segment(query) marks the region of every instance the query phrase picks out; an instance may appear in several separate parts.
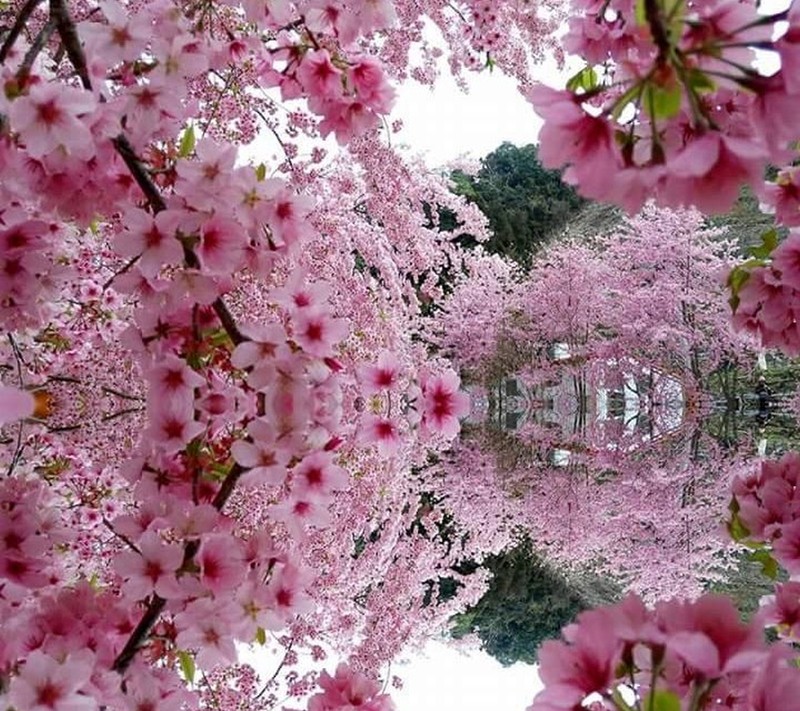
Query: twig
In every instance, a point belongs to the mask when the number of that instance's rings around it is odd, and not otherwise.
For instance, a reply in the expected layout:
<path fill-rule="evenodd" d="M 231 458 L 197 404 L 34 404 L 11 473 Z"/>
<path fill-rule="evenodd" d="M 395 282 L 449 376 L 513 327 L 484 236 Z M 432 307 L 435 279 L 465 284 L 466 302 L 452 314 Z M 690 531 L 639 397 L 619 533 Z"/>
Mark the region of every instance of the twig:
<path fill-rule="evenodd" d="M 2 47 L 0 47 L 0 65 L 6 60 L 16 40 L 21 33 L 27 21 L 41 0 L 28 0 L 21 9 L 14 24 L 11 28 L 3 43 Z"/>
<path fill-rule="evenodd" d="M 25 55 L 24 59 L 17 72 L 18 76 L 23 77 L 28 75 L 34 62 L 49 40 L 56 28 L 56 23 L 51 16 L 47 22 L 39 32 Z"/>
<path fill-rule="evenodd" d="M 163 610 L 167 601 L 154 593 L 141 619 L 112 665 L 113 670 L 122 673 L 129 667 L 142 644 Z M 234 464 L 223 482 L 212 503 L 217 510 L 222 509 L 232 493 L 238 480 L 245 470 L 238 464 Z M 185 569 L 199 550 L 199 540 L 193 540 L 185 545 L 183 562 L 181 568 Z"/>
<path fill-rule="evenodd" d="M 224 507 L 231 495 L 239 479 L 245 470 L 239 463 L 232 465 L 231 469 L 223 482 L 214 499 L 212 504 L 217 510 L 221 511 Z"/>
<path fill-rule="evenodd" d="M 141 259 L 141 254 L 132 258 L 110 276 L 102 286 L 102 290 L 106 291 L 117 277 L 125 273 Z"/>
<path fill-rule="evenodd" d="M 102 521 L 105 527 L 109 529 L 114 535 L 125 543 L 133 550 L 141 555 L 141 551 L 130 538 L 116 530 L 107 518 L 103 517 Z"/>
<path fill-rule="evenodd" d="M 135 180 L 147 199 L 154 214 L 166 210 L 167 206 L 159 190 L 150 177 L 144 165 L 138 157 L 126 136 L 119 134 L 112 141 L 117 151 L 122 158 Z M 228 335 L 236 346 L 245 341 L 246 337 L 240 331 L 233 316 L 222 298 L 218 297 L 213 303 L 214 310 Z M 199 268 L 200 264 L 196 254 L 184 243 L 184 260 L 189 268 Z"/>
<path fill-rule="evenodd" d="M 17 429 L 15 449 L 8 467 L 6 471 L 6 477 L 11 476 L 21 458 L 24 447 L 23 444 L 23 437 L 24 419 L 18 423 Z M 7 337 L 14 355 L 19 387 L 23 389 L 25 384 L 23 370 L 22 366 L 24 362 L 21 351 L 12 334 L 8 333 Z"/>
<path fill-rule="evenodd" d="M 284 656 L 272 676 L 264 684 L 261 690 L 253 697 L 253 701 L 255 701 L 262 697 L 270 685 L 277 677 L 281 670 L 284 666 L 294 643 L 294 639 L 291 639 Z"/>
<path fill-rule="evenodd" d="M 145 399 L 139 396 L 131 395 L 107 386 L 102 386 L 101 391 L 108 394 L 125 399 L 133 401 L 141 402 Z"/>
<path fill-rule="evenodd" d="M 144 165 L 139 159 L 127 138 L 124 134 L 120 134 L 111 140 L 115 148 L 147 199 L 154 214 L 166 210 L 167 206 L 160 192 L 150 177 Z"/>
<path fill-rule="evenodd" d="M 81 80 L 83 87 L 91 91 L 92 87 L 85 56 L 77 32 L 75 24 L 70 16 L 65 0 L 50 0 L 50 12 L 51 18 L 55 23 L 67 55 Z"/>
<path fill-rule="evenodd" d="M 283 152 L 287 162 L 292 172 L 295 172 L 295 168 L 286 146 L 280 135 L 275 128 L 274 128 L 269 120 L 260 109 L 254 108 L 253 111 L 261 118 L 265 125 L 273 135 L 280 146 Z"/>
<path fill-rule="evenodd" d="M 108 422 L 128 414 L 144 411 L 144 407 L 140 406 L 138 407 L 133 407 L 125 409 L 106 415 L 104 415 L 101 419 L 102 422 Z"/>
<path fill-rule="evenodd" d="M 238 345 L 249 339 L 243 335 L 233 316 L 222 298 L 218 297 L 213 303 L 214 310 L 224 329 L 234 345 Z"/>
<path fill-rule="evenodd" d="M 21 458 L 24 447 L 23 448 L 22 438 L 24 422 L 21 421 L 18 423 L 15 450 L 12 459 L 6 472 L 6 476 L 10 477 Z"/>

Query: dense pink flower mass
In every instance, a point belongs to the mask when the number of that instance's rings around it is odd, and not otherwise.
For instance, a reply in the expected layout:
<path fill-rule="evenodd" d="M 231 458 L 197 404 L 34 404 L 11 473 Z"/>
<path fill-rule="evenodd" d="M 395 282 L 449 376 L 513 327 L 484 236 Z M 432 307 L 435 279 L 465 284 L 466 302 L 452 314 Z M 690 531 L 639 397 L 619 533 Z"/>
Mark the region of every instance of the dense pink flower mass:
<path fill-rule="evenodd" d="M 211 0 L 202 3 L 153 0 L 11 0 L 0 7 L 0 649 L 0 708 L 19 711 L 275 709 L 285 696 L 316 711 L 392 709 L 378 679 L 391 661 L 439 630 L 485 589 L 485 575 L 459 576 L 459 595 L 432 604 L 424 592 L 459 564 L 507 546 L 517 523 L 525 523 L 555 558 L 626 560 L 630 586 L 655 588 L 664 571 L 688 570 L 692 582 L 701 557 L 718 552 L 698 495 L 720 492 L 668 477 L 644 456 L 615 490 L 593 488 L 597 510 L 529 505 L 538 489 L 516 481 L 512 498 L 487 474 L 486 455 L 469 446 L 449 452 L 471 405 L 460 378 L 488 366 L 499 322 L 506 337 L 571 347 L 570 364 L 593 360 L 596 377 L 616 382 L 647 373 L 659 404 L 709 341 L 706 363 L 719 363 L 742 343 L 716 309 L 723 257 L 694 213 L 644 213 L 627 237 L 606 241 L 610 263 L 584 244 L 557 251 L 528 292 L 513 265 L 459 245 L 459 234 L 487 239 L 486 219 L 441 177 L 396 150 L 390 118 L 398 81 L 434 83 L 442 54 L 459 79 L 464 70 L 496 67 L 516 80 L 546 118 L 541 156 L 589 194 L 636 210 L 651 195 L 666 204 L 724 208 L 743 183 L 756 184 L 767 161 L 785 166 L 760 194 L 786 226 L 796 227 L 797 7 L 763 18 L 752 3 L 575 2 L 565 45 L 604 69 L 582 71 L 564 91 L 532 87 L 531 65 L 552 49 L 566 11 L 559 3 L 378 0 Z M 651 613 L 631 597 L 613 610 L 588 613 L 543 651 L 543 709 L 570 708 L 595 692 L 607 703 L 632 674 L 642 695 L 653 677 L 666 693 L 649 705 L 673 710 L 678 699 L 743 699 L 760 711 L 783 708 L 797 689 L 797 671 L 761 645 L 720 599 L 661 603 Z M 738 327 L 797 353 L 798 248 L 793 233 L 779 246 L 770 242 L 730 280 Z M 735 486 L 737 524 L 795 575 L 800 569 L 793 458 Z M 648 497 L 669 504 L 670 544 L 653 540 L 649 521 L 611 511 L 621 497 L 637 506 Z M 790 580 L 766 603 L 764 615 L 786 637 L 796 626 L 796 587 Z M 608 471 L 629 454 L 609 428 L 598 427 L 590 442 Z M 241 645 L 283 656 L 272 678 L 238 659 Z M 748 66 L 754 48 L 775 50 L 782 67 L 769 77 Z M 557 475 L 547 482 L 561 506 L 573 507 L 574 482 Z M 632 531 L 663 551 L 662 568 L 630 544 Z M 343 660 L 334 677 L 320 672 L 324 644 Z M 696 524 L 697 561 L 682 554 L 686 524 Z M 596 536 L 558 537 L 574 517 Z M 619 293 L 632 295 L 624 308 L 605 307 Z M 296 668 L 306 651 L 314 668 Z M 649 576 L 632 579 L 646 559 Z"/>
<path fill-rule="evenodd" d="M 746 626 L 729 600 L 717 596 L 706 596 L 694 602 L 669 601 L 648 609 L 634 596 L 617 605 L 582 613 L 574 624 L 564 629 L 564 641 L 546 642 L 540 653 L 540 675 L 545 686 L 528 711 L 551 711 L 581 709 L 589 696 L 600 697 L 599 709 L 617 709 L 658 703 L 668 708 L 704 709 L 723 708 L 775 710 L 792 707 L 791 694 L 797 692 L 800 676 L 788 661 L 788 655 L 778 648 L 769 653 L 757 620 Z"/>
<path fill-rule="evenodd" d="M 800 105 L 800 97 L 794 71 L 798 14 L 795 7 L 765 16 L 755 3 L 704 1 L 684 7 L 648 0 L 640 3 L 571 1 L 573 14 L 565 40 L 566 49 L 585 58 L 586 64 L 560 92 L 535 84 L 526 94 L 544 120 L 542 161 L 549 167 L 569 166 L 564 177 L 588 197 L 617 203 L 635 213 L 651 195 L 663 206 L 695 206 L 706 211 L 723 212 L 733 203 L 743 182 L 757 188 L 767 162 L 785 164 L 793 158 L 796 127 L 789 118 Z M 753 62 L 755 49 L 774 51 L 781 59 L 777 74 Z"/>

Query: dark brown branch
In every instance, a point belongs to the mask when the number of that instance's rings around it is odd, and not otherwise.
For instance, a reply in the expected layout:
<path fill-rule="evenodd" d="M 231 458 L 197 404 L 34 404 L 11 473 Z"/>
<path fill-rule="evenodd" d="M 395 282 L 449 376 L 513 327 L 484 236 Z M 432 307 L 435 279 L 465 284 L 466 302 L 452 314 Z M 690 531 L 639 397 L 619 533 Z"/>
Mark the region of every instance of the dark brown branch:
<path fill-rule="evenodd" d="M 16 40 L 19 36 L 27 21 L 41 0 L 28 0 L 20 10 L 19 14 L 0 48 L 0 65 L 6 60 Z"/>
<path fill-rule="evenodd" d="M 233 316 L 222 298 L 218 297 L 213 303 L 214 310 L 229 338 L 235 346 L 249 339 L 242 334 Z"/>
<path fill-rule="evenodd" d="M 107 518 L 103 517 L 102 521 L 105 527 L 109 529 L 114 535 L 125 543 L 130 548 L 137 553 L 141 554 L 140 550 L 133 542 L 129 537 L 119 532 L 115 529 L 111 523 Z"/>
<path fill-rule="evenodd" d="M 129 394 L 113 388 L 104 385 L 101 389 L 104 393 L 132 401 L 143 402 L 144 398 L 134 395 Z"/>
<path fill-rule="evenodd" d="M 56 28 L 56 24 L 52 17 L 51 17 L 37 35 L 27 52 L 17 72 L 18 76 L 23 77 L 28 75 L 33 64 L 36 59 L 46 45 Z"/>
<path fill-rule="evenodd" d="M 127 262 L 119 269 L 112 274 L 103 284 L 102 289 L 104 291 L 108 289 L 117 277 L 129 271 L 131 267 L 135 265 L 140 259 L 141 255 L 136 255 Z"/>
<path fill-rule="evenodd" d="M 212 503 L 215 508 L 220 511 L 222 510 L 230 497 L 239 479 L 246 470 L 237 463 L 233 465 L 217 493 Z"/>
<path fill-rule="evenodd" d="M 124 134 L 120 134 L 111 140 L 115 148 L 147 199 L 154 214 L 161 212 L 167 208 L 166 204 L 159 190 L 150 177 L 144 165 L 138 157 L 127 138 Z"/>
<path fill-rule="evenodd" d="M 50 16 L 55 23 L 67 55 L 81 80 L 83 87 L 88 90 L 92 89 L 85 55 L 78 36 L 75 24 L 70 16 L 65 0 L 50 0 Z"/>
<path fill-rule="evenodd" d="M 165 607 L 166 600 L 153 593 L 144 614 L 114 662 L 111 668 L 119 673 L 124 673 L 129 666 Z M 245 469 L 238 464 L 234 464 L 223 482 L 212 503 L 215 508 L 221 511 L 230 497 L 238 481 Z M 183 562 L 181 568 L 185 569 L 192 561 L 199 549 L 199 541 L 193 540 L 185 545 Z"/>
<path fill-rule="evenodd" d="M 147 170 L 136 154 L 129 141 L 122 133 L 113 139 L 115 147 L 147 199 L 154 214 L 165 210 L 167 206 L 158 188 L 152 180 Z M 213 307 L 223 327 L 235 345 L 247 340 L 238 327 L 234 318 L 222 298 L 218 297 L 213 303 Z M 200 264 L 196 254 L 184 243 L 184 259 L 188 267 L 198 269 Z"/>
<path fill-rule="evenodd" d="M 166 600 L 154 594 L 151 599 L 144 614 L 114 662 L 111 668 L 121 674 L 124 673 L 133 660 L 143 642 L 150 630 L 157 620 L 164 608 Z"/>
<path fill-rule="evenodd" d="M 86 89 L 91 91 L 91 84 L 84 54 L 73 22 L 68 13 L 64 0 L 50 0 L 50 10 L 67 54 Z M 154 214 L 165 210 L 167 206 L 161 194 L 124 134 L 120 134 L 111 141 L 147 199 Z M 165 607 L 166 601 L 154 593 L 142 617 L 111 667 L 122 674 L 129 666 Z M 212 504 L 219 510 L 223 509 L 244 469 L 236 463 L 223 482 Z M 239 343 L 245 340 L 223 300 L 219 297 L 214 303 L 215 311 L 234 343 Z M 184 547 L 184 567 L 191 562 L 199 548 L 199 541 L 192 541 Z M 184 246 L 187 266 L 194 268 L 200 267 L 197 257 L 188 247 Z"/>
<path fill-rule="evenodd" d="M 134 407 L 128 408 L 106 415 L 104 415 L 101 419 L 102 422 L 109 422 L 120 417 L 130 414 L 143 411 L 144 407 L 140 406 L 138 407 Z"/>
<path fill-rule="evenodd" d="M 657 0 L 644 0 L 645 16 L 655 44 L 659 51 L 657 63 L 663 66 L 667 59 L 671 46 L 664 23 L 664 19 Z"/>

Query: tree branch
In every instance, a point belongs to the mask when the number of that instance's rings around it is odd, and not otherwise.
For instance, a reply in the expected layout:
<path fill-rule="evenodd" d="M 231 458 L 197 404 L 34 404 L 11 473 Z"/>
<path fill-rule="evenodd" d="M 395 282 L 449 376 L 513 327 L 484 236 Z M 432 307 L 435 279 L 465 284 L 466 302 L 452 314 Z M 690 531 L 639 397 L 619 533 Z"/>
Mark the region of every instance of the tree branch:
<path fill-rule="evenodd" d="M 21 9 L 14 24 L 11 28 L 0 49 L 0 65 L 6 60 L 16 40 L 19 36 L 28 19 L 38 5 L 41 0 L 28 0 Z"/>
<path fill-rule="evenodd" d="M 70 16 L 65 0 L 50 0 L 50 16 L 55 23 L 67 55 L 81 80 L 83 87 L 91 91 L 92 87 L 85 56 L 74 22 Z"/>
<path fill-rule="evenodd" d="M 128 668 L 155 623 L 165 607 L 166 600 L 154 593 L 141 619 L 112 665 L 112 669 L 121 674 Z M 245 469 L 238 464 L 234 463 L 211 504 L 220 512 L 230 497 L 238 481 Z M 199 540 L 193 540 L 185 545 L 183 562 L 181 568 L 185 568 L 193 559 L 199 549 Z"/>
<path fill-rule="evenodd" d="M 144 165 L 136 154 L 125 134 L 120 134 L 112 139 L 112 143 L 139 187 L 144 194 L 154 214 L 167 209 L 166 204 L 159 190 L 150 177 Z"/>
<path fill-rule="evenodd" d="M 17 74 L 22 77 L 28 75 L 34 62 L 49 40 L 56 28 L 56 23 L 51 16 L 47 22 L 37 35 L 26 53 L 22 63 L 19 68 Z"/>

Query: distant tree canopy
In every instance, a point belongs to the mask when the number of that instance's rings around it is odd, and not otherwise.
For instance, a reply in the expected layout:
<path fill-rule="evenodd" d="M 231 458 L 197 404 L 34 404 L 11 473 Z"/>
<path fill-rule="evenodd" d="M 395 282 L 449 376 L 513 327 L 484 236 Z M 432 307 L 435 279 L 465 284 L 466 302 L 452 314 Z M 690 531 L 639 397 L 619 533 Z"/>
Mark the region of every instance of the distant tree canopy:
<path fill-rule="evenodd" d="M 533 551 L 529 541 L 524 541 L 516 547 L 497 555 L 489 556 L 482 565 L 493 573 L 489 588 L 476 605 L 452 619 L 451 635 L 457 639 L 474 632 L 481 640 L 484 650 L 505 666 L 521 661 L 530 664 L 536 663 L 539 646 L 545 640 L 559 637 L 562 627 L 572 621 L 578 613 L 596 603 L 567 579 L 541 560 Z"/>
<path fill-rule="evenodd" d="M 476 176 L 469 176 L 457 170 L 452 175 L 456 192 L 474 203 L 489 219 L 493 235 L 487 246 L 489 251 L 505 255 L 523 264 L 527 263 L 534 252 L 553 235 L 558 233 L 585 202 L 572 188 L 563 182 L 559 171 L 545 169 L 539 161 L 536 145 L 518 147 L 505 142 L 482 160 L 482 167 Z"/>

